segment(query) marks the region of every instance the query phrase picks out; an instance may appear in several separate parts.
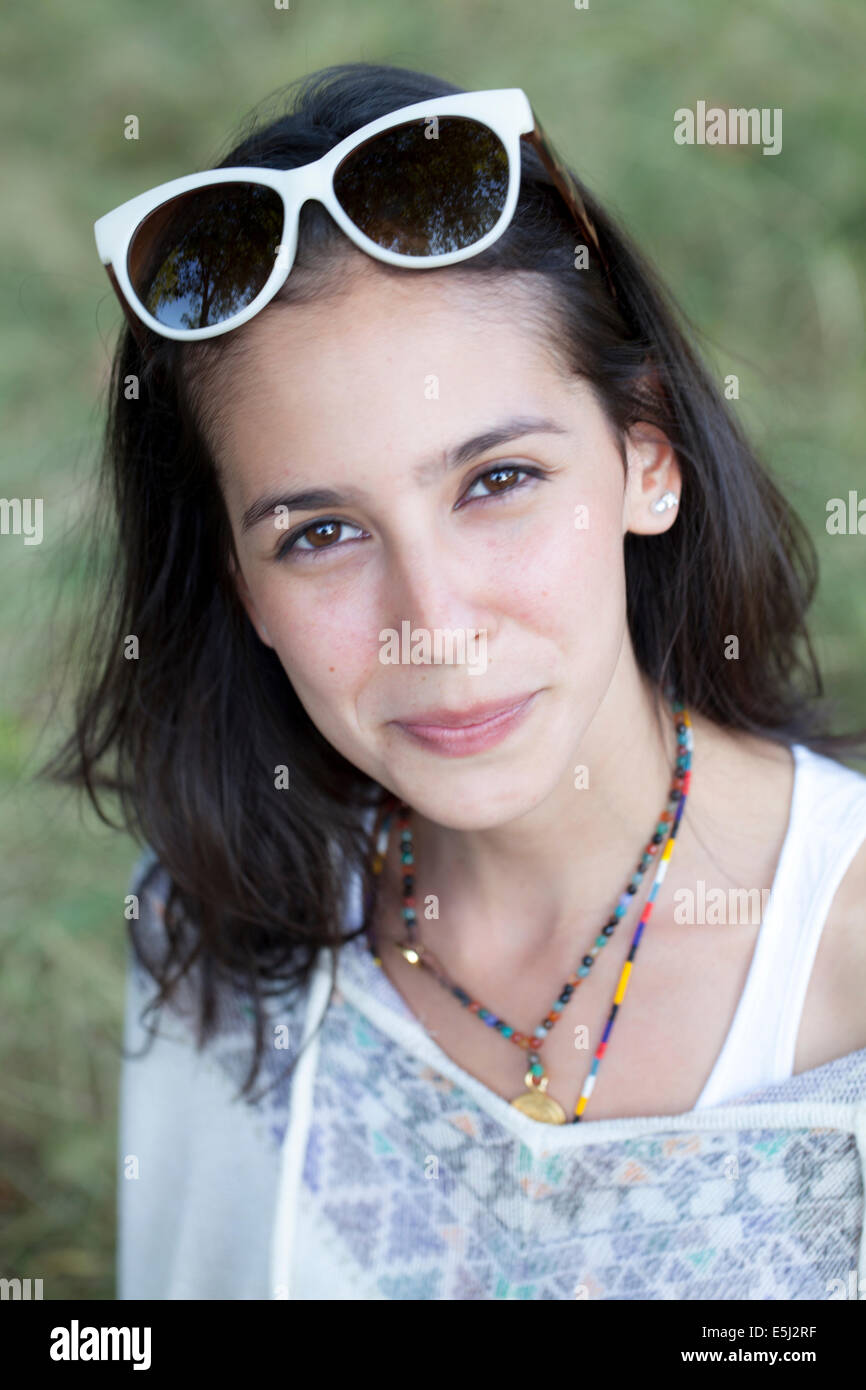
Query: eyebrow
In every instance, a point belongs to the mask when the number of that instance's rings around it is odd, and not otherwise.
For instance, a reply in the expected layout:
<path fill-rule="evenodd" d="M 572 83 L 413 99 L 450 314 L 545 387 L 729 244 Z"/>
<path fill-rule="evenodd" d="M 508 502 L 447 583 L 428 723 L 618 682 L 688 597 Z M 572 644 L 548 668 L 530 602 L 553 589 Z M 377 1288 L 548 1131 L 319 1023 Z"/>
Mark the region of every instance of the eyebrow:
<path fill-rule="evenodd" d="M 444 474 L 459 468 L 485 452 L 530 434 L 567 434 L 566 427 L 552 420 L 541 417 L 514 417 L 491 427 L 449 448 L 437 458 L 420 462 L 413 470 L 413 480 L 423 485 Z M 318 487 L 289 493 L 277 492 L 263 495 L 244 511 L 241 521 L 241 532 L 245 533 L 273 514 L 278 506 L 290 511 L 344 506 L 364 502 L 364 491 L 349 487 L 340 490 Z"/>

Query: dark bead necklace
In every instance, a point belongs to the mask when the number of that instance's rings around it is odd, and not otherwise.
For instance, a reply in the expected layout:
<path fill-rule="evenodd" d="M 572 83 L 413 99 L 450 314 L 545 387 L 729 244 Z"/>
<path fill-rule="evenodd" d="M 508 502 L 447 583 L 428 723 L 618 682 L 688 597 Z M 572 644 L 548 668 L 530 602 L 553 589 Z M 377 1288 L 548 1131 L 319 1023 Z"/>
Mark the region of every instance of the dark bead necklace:
<path fill-rule="evenodd" d="M 677 738 L 677 755 L 669 797 L 635 870 L 613 911 L 575 971 L 565 982 L 551 1007 L 532 1035 L 525 1035 L 483 1005 L 447 976 L 432 951 L 418 940 L 414 874 L 414 849 L 408 805 L 392 797 L 385 806 L 378 829 L 371 867 L 374 874 L 380 874 L 387 854 L 391 826 L 395 817 L 400 830 L 400 854 L 403 867 L 402 914 L 406 924 L 407 940 L 395 944 L 409 963 L 426 969 L 469 1011 L 528 1053 L 528 1068 L 524 1077 L 525 1090 L 510 1103 L 537 1121 L 564 1124 L 567 1113 L 554 1098 L 546 1094 L 549 1079 L 539 1054 L 549 1032 L 561 1017 L 571 997 L 590 972 L 598 953 L 608 943 L 638 890 L 649 865 L 657 863 L 653 884 L 632 939 L 630 949 L 621 971 L 604 1031 L 576 1107 L 572 1122 L 580 1121 L 593 1089 L 600 1063 L 607 1047 L 613 1023 L 624 996 L 636 951 L 669 863 L 690 786 L 693 739 L 691 723 L 682 701 L 672 702 Z M 368 947 L 378 967 L 382 964 L 374 938 L 367 930 Z"/>

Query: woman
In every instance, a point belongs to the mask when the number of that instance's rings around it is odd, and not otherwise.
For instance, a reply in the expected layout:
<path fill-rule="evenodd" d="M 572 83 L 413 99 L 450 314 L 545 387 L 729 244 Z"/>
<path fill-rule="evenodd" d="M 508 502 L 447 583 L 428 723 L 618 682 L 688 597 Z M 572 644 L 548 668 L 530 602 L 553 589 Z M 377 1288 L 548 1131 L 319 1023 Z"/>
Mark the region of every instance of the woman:
<path fill-rule="evenodd" d="M 753 454 L 646 263 L 593 197 L 559 163 L 521 92 L 468 93 L 423 74 L 359 63 L 311 75 L 284 116 L 246 133 L 217 168 L 144 195 L 97 222 L 97 244 L 130 322 L 115 359 L 106 450 L 107 489 L 121 542 L 63 776 L 120 792 L 126 821 L 147 843 L 132 880 L 127 1044 L 147 1039 L 145 1004 L 162 1004 L 157 1035 L 124 1065 L 121 1143 L 120 1298 L 829 1298 L 863 1267 L 862 1177 L 866 1127 L 866 948 L 858 909 L 866 887 L 866 779 L 832 756 L 861 744 L 829 734 L 803 618 L 816 581 L 807 533 Z"/>

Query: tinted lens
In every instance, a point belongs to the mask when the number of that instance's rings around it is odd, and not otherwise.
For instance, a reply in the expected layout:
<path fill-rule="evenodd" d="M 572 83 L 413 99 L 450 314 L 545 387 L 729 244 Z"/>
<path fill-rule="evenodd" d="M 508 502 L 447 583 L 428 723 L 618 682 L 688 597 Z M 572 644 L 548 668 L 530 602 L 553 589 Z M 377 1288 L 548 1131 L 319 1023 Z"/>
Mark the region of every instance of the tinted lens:
<path fill-rule="evenodd" d="M 129 278 L 136 295 L 155 319 L 173 329 L 193 329 L 220 324 L 247 307 L 263 288 L 273 268 L 283 230 L 283 202 L 276 192 L 262 185 L 227 182 L 180 195 L 157 208 L 142 221 L 132 237 L 127 260 Z"/>
<path fill-rule="evenodd" d="M 487 126 L 463 117 L 443 117 L 412 121 L 376 135 L 348 155 L 334 174 L 334 190 L 339 203 L 352 222 L 380 247 L 408 256 L 430 256 L 461 250 L 476 243 L 494 227 L 504 209 L 508 186 L 508 157 L 504 145 Z"/>

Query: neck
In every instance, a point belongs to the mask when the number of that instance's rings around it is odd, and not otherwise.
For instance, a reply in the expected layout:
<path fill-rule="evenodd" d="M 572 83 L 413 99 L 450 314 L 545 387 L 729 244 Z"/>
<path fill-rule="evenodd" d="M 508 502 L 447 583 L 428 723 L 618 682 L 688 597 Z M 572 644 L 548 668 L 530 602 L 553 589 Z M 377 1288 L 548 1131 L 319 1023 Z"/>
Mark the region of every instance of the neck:
<path fill-rule="evenodd" d="M 655 700 L 649 687 L 637 681 L 635 697 L 625 715 L 600 709 L 566 763 L 566 773 L 551 795 L 515 820 L 487 829 L 471 831 L 446 828 L 412 811 L 410 823 L 414 841 L 415 898 L 420 939 L 431 944 L 456 971 L 477 969 L 491 953 L 510 959 L 516 968 L 541 950 L 554 953 L 574 942 L 575 933 L 602 925 L 630 878 L 668 800 L 676 754 L 676 735 L 670 707 Z M 389 891 L 399 893 L 402 881 L 399 854 L 393 853 Z M 440 900 L 438 920 L 424 920 L 425 898 L 432 893 Z M 589 787 L 576 789 L 573 769 L 578 763 L 589 770 Z M 640 897 L 649 889 L 655 870 L 649 866 Z"/>

